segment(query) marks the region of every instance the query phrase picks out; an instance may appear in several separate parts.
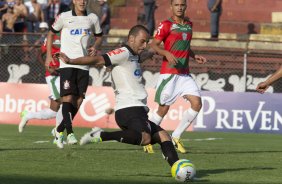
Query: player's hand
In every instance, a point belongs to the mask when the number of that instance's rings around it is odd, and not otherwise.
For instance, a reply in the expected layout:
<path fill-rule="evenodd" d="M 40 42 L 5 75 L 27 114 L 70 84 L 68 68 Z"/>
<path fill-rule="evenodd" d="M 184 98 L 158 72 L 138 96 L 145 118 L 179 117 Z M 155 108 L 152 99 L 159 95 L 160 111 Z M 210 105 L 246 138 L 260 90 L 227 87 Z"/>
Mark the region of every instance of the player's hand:
<path fill-rule="evenodd" d="M 258 84 L 256 88 L 256 91 L 262 94 L 269 88 L 269 84 L 268 86 L 266 82 L 262 82 Z"/>
<path fill-rule="evenodd" d="M 93 47 L 91 47 L 87 49 L 89 57 L 90 56 L 96 56 L 97 54 L 97 50 Z"/>
<path fill-rule="evenodd" d="M 172 65 L 176 65 L 178 62 L 177 58 L 171 53 L 170 52 L 166 52 L 165 56 L 168 61 L 169 64 Z"/>
<path fill-rule="evenodd" d="M 208 60 L 204 57 L 199 55 L 195 55 L 195 59 L 197 63 L 202 64 L 206 63 L 207 61 Z"/>
<path fill-rule="evenodd" d="M 54 54 L 54 58 L 55 57 L 59 59 L 65 63 L 68 64 L 70 63 L 70 59 L 65 53 L 61 52 L 58 52 Z"/>

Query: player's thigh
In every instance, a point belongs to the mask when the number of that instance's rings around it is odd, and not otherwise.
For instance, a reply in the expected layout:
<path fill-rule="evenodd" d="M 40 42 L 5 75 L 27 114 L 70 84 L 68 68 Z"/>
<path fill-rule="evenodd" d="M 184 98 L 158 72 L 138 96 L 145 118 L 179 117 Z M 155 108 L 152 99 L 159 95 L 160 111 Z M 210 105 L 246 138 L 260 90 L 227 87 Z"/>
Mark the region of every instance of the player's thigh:
<path fill-rule="evenodd" d="M 148 117 L 146 109 L 143 107 L 128 107 L 130 108 L 126 108 L 118 110 L 115 113 L 115 118 L 117 123 L 120 128 L 124 130 L 127 129 L 134 130 L 141 133 L 144 132 L 151 134 L 151 127 Z"/>
<path fill-rule="evenodd" d="M 89 72 L 88 70 L 76 69 L 78 70 L 77 73 L 77 79 L 76 81 L 78 89 L 78 96 L 80 96 L 84 98 L 85 98 L 85 96 L 89 82 Z"/>
<path fill-rule="evenodd" d="M 179 95 L 183 97 L 186 96 L 192 96 L 201 97 L 200 90 L 194 79 L 189 75 L 184 75 L 186 76 L 180 76 L 180 77 L 176 86 L 177 89 L 180 89 L 178 93 L 179 93 Z"/>
<path fill-rule="evenodd" d="M 75 68 L 61 68 L 60 71 L 60 95 L 61 97 L 70 95 L 77 96 L 78 94 L 78 90 L 76 81 L 77 79 L 77 69 Z"/>
<path fill-rule="evenodd" d="M 176 101 L 177 97 L 176 85 L 177 85 L 178 76 L 174 74 L 161 74 L 158 81 L 156 90 L 155 99 L 156 102 L 161 105 L 168 105 L 168 106 L 172 104 Z"/>

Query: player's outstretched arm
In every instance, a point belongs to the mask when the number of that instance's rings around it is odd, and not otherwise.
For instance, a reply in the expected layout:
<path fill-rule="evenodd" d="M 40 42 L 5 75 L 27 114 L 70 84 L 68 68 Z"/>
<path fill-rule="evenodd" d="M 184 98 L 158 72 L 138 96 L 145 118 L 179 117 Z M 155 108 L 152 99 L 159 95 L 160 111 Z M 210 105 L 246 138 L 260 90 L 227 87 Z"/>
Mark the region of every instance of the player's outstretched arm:
<path fill-rule="evenodd" d="M 105 64 L 105 61 L 103 57 L 101 56 L 88 56 L 80 57 L 75 59 L 71 59 L 65 54 L 61 52 L 55 54 L 55 57 L 57 57 L 63 61 L 64 62 L 68 64 L 77 65 L 92 65 L 101 66 Z"/>
<path fill-rule="evenodd" d="M 282 78 L 282 66 L 274 73 L 265 81 L 258 84 L 256 89 L 259 93 L 263 93 L 267 90 L 270 85 L 271 85 L 279 79 Z"/>

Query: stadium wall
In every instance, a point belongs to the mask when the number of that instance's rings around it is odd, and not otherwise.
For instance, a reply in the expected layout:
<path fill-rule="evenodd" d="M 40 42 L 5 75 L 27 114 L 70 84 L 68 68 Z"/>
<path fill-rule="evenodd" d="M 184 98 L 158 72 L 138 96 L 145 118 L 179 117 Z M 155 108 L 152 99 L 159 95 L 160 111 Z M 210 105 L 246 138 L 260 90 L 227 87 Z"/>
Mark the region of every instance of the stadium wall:
<path fill-rule="evenodd" d="M 250 92 L 246 93 L 224 92 L 207 92 L 202 92 L 203 108 L 194 123 L 188 129 L 188 131 L 211 131 L 234 132 L 265 133 L 282 133 L 282 113 L 281 104 L 282 94 L 272 94 L 268 93 L 263 95 Z M 31 111 L 38 111 L 49 106 L 48 91 L 47 85 L 43 84 L 28 84 L 0 83 L 0 124 L 15 124 L 19 123 L 20 119 L 19 113 L 25 109 Z M 91 127 L 98 126 L 104 128 L 118 128 L 114 119 L 114 115 L 107 115 L 105 112 L 106 109 L 114 107 L 114 94 L 111 87 L 97 87 L 89 86 L 87 93 L 86 98 L 82 105 L 78 114 L 74 121 L 74 126 L 85 127 Z M 191 106 L 181 98 L 170 108 L 171 109 L 163 122 L 162 127 L 168 130 L 173 130 L 181 119 L 183 111 Z M 151 110 L 150 113 L 157 110 L 157 105 L 154 101 L 155 89 L 148 89 L 148 105 Z M 33 125 L 54 126 L 56 120 L 30 120 L 28 125 Z"/>

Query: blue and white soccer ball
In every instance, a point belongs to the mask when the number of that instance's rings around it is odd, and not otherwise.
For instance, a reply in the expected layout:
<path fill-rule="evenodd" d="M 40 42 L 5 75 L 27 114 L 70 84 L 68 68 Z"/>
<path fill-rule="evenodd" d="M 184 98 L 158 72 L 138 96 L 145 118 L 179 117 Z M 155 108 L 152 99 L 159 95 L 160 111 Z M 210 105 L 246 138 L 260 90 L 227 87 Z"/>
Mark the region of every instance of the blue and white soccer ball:
<path fill-rule="evenodd" d="M 171 169 L 171 171 L 172 177 L 176 179 L 176 181 L 181 182 L 189 182 L 193 180 L 196 174 L 196 170 L 195 167 L 190 160 L 185 159 L 181 159 L 174 163 Z"/>

